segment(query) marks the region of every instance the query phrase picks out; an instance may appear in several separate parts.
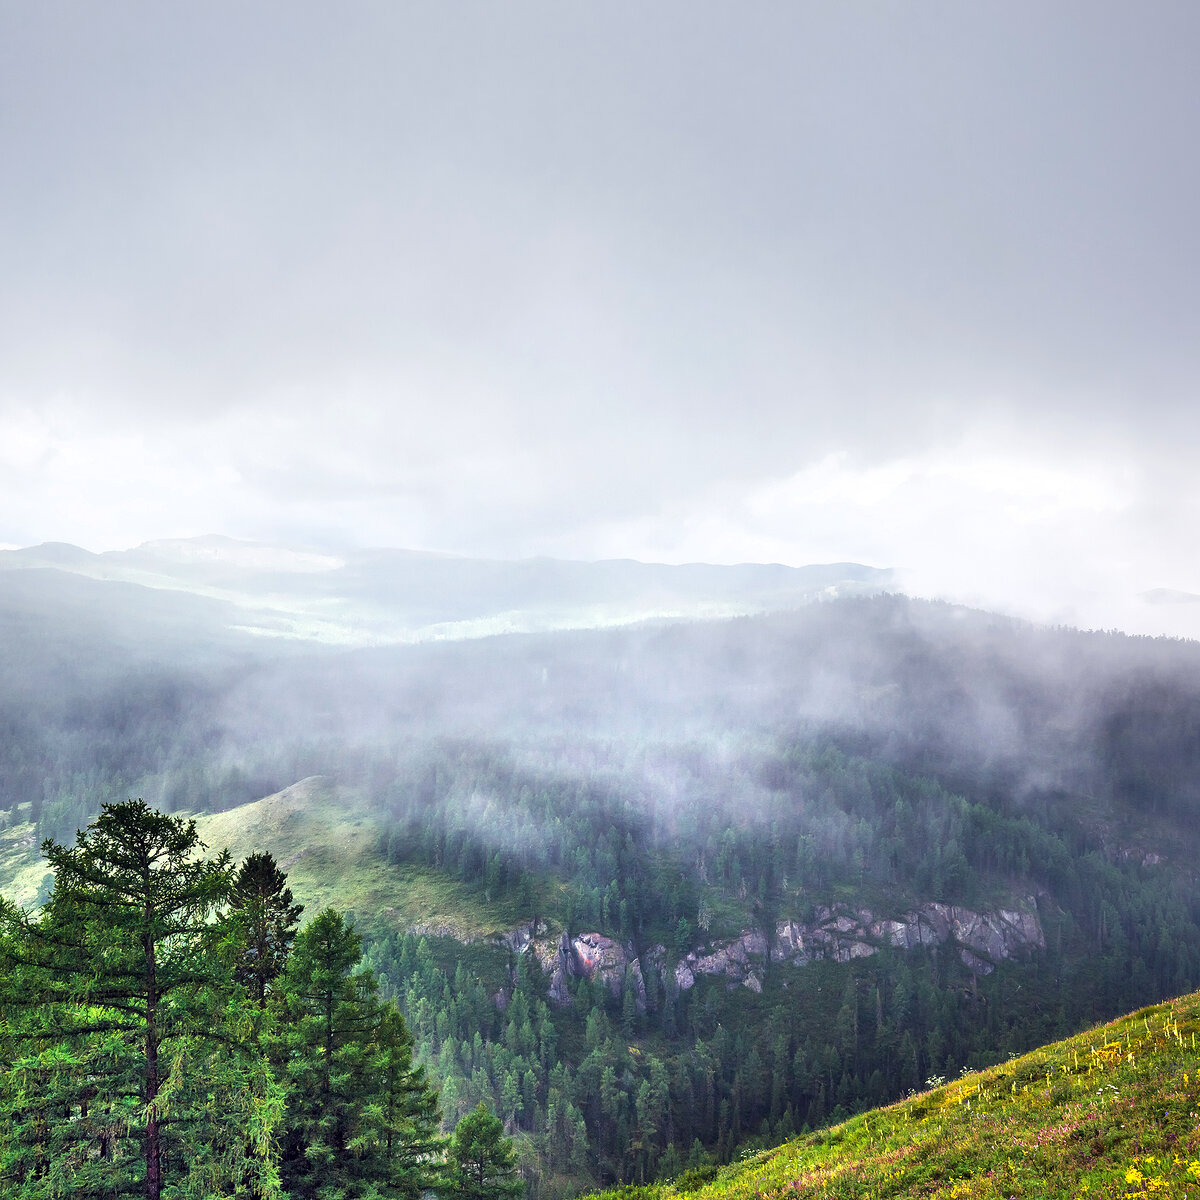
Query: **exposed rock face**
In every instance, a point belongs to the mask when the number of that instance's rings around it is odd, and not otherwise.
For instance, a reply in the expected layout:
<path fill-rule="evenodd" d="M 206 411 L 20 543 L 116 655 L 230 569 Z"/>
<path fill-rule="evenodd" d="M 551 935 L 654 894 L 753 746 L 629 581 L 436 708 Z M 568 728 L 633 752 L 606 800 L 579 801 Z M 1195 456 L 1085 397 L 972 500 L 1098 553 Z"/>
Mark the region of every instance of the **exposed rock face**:
<path fill-rule="evenodd" d="M 806 953 L 803 927 L 791 921 L 778 922 L 776 930 L 776 955 L 781 958 L 795 960 Z"/>
<path fill-rule="evenodd" d="M 625 986 L 633 989 L 635 1000 L 635 1006 L 638 1012 L 645 1012 L 647 1007 L 647 993 L 639 959 L 631 956 L 627 960 Z"/>
<path fill-rule="evenodd" d="M 870 910 L 820 907 L 809 924 L 783 920 L 776 925 L 770 947 L 762 930 L 748 929 L 729 942 L 715 943 L 689 953 L 674 966 L 673 984 L 682 991 L 694 986 L 698 976 L 725 977 L 729 988 L 743 985 L 758 993 L 762 991 L 762 967 L 769 961 L 801 966 L 818 958 L 846 962 L 872 955 L 886 947 L 912 948 L 953 943 L 965 965 L 977 974 L 989 974 L 999 962 L 1035 948 L 1044 948 L 1045 939 L 1031 896 L 1028 910 L 1002 909 L 987 913 L 931 902 L 898 918 L 877 919 Z M 642 964 L 632 943 L 622 944 L 597 932 L 539 940 L 524 926 L 505 935 L 505 942 L 515 953 L 534 952 L 550 978 L 549 999 L 558 1005 L 570 1005 L 569 978 L 599 979 L 615 999 L 631 987 L 639 1013 L 647 1009 L 647 992 Z M 657 945 L 644 953 L 647 967 L 659 972 L 665 959 L 665 948 Z"/>
<path fill-rule="evenodd" d="M 707 953 L 692 952 L 678 963 L 674 974 L 676 985 L 685 990 L 693 986 L 697 974 L 713 976 L 723 975 L 736 984 L 747 980 L 752 959 L 759 960 L 765 959 L 769 947 L 764 934 L 758 930 L 744 930 L 736 940 L 707 948 Z M 756 990 L 762 990 L 760 980 Z"/>
<path fill-rule="evenodd" d="M 550 976 L 548 995 L 551 1002 L 561 1007 L 571 1004 L 571 999 L 567 984 L 571 952 L 571 943 L 565 933 L 556 941 L 533 944 L 543 970 Z"/>
<path fill-rule="evenodd" d="M 620 944 L 598 933 L 584 933 L 573 939 L 571 945 L 573 974 L 591 981 L 599 976 L 613 996 L 620 996 L 623 988 L 627 966 L 630 958 Z"/>
<path fill-rule="evenodd" d="M 622 944 L 595 931 L 578 935 L 572 939 L 563 934 L 556 941 L 528 942 L 519 952 L 531 945 L 543 968 L 550 977 L 549 996 L 552 1002 L 561 1005 L 570 1004 L 571 999 L 567 984 L 568 978 L 582 978 L 592 981 L 599 979 L 614 998 L 622 996 L 627 987 L 633 990 L 637 1010 L 645 1013 L 647 1006 L 647 992 L 641 963 L 632 944 Z M 665 950 L 659 946 L 646 953 L 648 963 L 657 967 Z"/>
<path fill-rule="evenodd" d="M 954 942 L 964 963 L 978 974 L 989 974 L 997 963 L 1030 948 L 1044 948 L 1045 938 L 1034 911 L 1000 910 L 986 914 L 933 902 L 897 919 L 876 919 L 869 909 L 818 908 L 810 925 L 784 920 L 777 924 L 770 956 L 772 961 L 803 965 L 819 957 L 844 962 L 872 955 L 885 946 L 908 948 Z M 752 963 L 767 959 L 767 942 L 759 931 L 744 931 L 737 940 L 690 953 L 675 966 L 674 981 L 682 991 L 694 986 L 696 975 L 723 975 L 734 983 L 762 984 L 752 972 Z"/>
<path fill-rule="evenodd" d="M 505 932 L 500 938 L 501 942 L 513 952 L 519 954 L 524 952 L 534 940 L 535 931 L 531 922 Z"/>
<path fill-rule="evenodd" d="M 1161 865 L 1165 859 L 1158 853 L 1143 848 L 1129 847 L 1122 847 L 1116 851 L 1116 856 L 1119 861 L 1135 861 L 1146 867 Z"/>
<path fill-rule="evenodd" d="M 991 965 L 985 970 L 973 966 L 973 960 L 981 959 L 986 963 L 994 964 L 1010 957 L 1018 948 L 1033 945 L 1043 949 L 1045 944 L 1044 934 L 1034 914 L 1009 910 L 1000 910 L 991 914 L 977 914 L 960 908 L 950 908 L 948 912 L 954 941 L 959 944 L 963 962 L 982 973 L 990 973 Z"/>

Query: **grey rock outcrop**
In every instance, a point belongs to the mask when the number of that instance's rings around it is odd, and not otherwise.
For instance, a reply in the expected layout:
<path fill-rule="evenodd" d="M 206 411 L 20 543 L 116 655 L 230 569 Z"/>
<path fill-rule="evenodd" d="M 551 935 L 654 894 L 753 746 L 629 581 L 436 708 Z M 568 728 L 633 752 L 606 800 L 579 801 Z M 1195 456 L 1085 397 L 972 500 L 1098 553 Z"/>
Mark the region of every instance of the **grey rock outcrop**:
<path fill-rule="evenodd" d="M 980 912 L 933 901 L 896 918 L 877 918 L 869 909 L 818 906 L 810 922 L 778 921 L 769 944 L 763 930 L 749 928 L 730 941 L 712 943 L 692 951 L 678 961 L 665 983 L 685 991 L 695 986 L 698 976 L 723 977 L 730 988 L 742 985 L 760 993 L 763 985 L 763 968 L 771 962 L 801 966 L 820 958 L 844 963 L 873 955 L 885 947 L 912 948 L 952 944 L 963 962 L 974 974 L 989 975 L 1001 961 L 1045 947 L 1045 936 L 1037 916 L 1034 897 L 1028 897 L 1028 908 Z M 623 944 L 598 932 L 539 939 L 532 928 L 525 926 L 509 931 L 502 940 L 515 953 L 534 952 L 549 979 L 548 997 L 560 1007 L 571 1004 L 569 979 L 599 980 L 613 998 L 620 998 L 631 988 L 639 1013 L 647 1010 L 646 969 L 658 976 L 666 959 L 665 947 L 656 946 L 644 952 L 644 966 L 631 942 Z"/>
<path fill-rule="evenodd" d="M 964 964 L 977 974 L 989 974 L 997 963 L 1034 948 L 1044 948 L 1045 937 L 1030 898 L 1030 910 L 1001 909 L 988 914 L 932 902 L 895 919 L 877 919 L 869 909 L 818 907 L 810 924 L 783 920 L 776 925 L 769 960 L 800 966 L 819 958 L 847 962 L 875 954 L 883 947 L 910 948 L 954 943 Z M 735 984 L 751 980 L 753 964 L 767 960 L 768 946 L 761 931 L 747 929 L 735 940 L 692 951 L 675 966 L 674 982 L 682 991 L 694 986 L 697 975 L 724 976 Z"/>
<path fill-rule="evenodd" d="M 615 998 L 622 994 L 627 968 L 631 957 L 620 943 L 595 932 L 578 935 L 570 942 L 572 975 L 593 981 L 599 978 Z"/>
<path fill-rule="evenodd" d="M 570 939 L 565 933 L 555 940 L 543 941 L 529 940 L 519 952 L 531 947 L 550 979 L 548 995 L 553 1003 L 562 1006 L 572 1003 L 567 981 L 572 978 L 600 981 L 614 998 L 621 997 L 627 988 L 633 991 L 637 1010 L 645 1013 L 647 1006 L 647 991 L 641 963 L 632 944 L 622 944 L 597 932 L 587 932 Z M 647 955 L 648 964 L 657 967 L 663 952 L 663 947 L 654 947 Z"/>
<path fill-rule="evenodd" d="M 551 1002 L 561 1007 L 569 1005 L 571 1001 L 567 980 L 571 973 L 570 969 L 571 941 L 564 932 L 556 941 L 533 943 L 533 947 L 543 969 L 550 978 L 548 996 Z"/>
<path fill-rule="evenodd" d="M 762 960 L 766 958 L 768 947 L 765 935 L 757 929 L 742 931 L 738 938 L 726 943 L 720 943 L 707 948 L 705 952 L 691 952 L 677 964 L 674 975 L 677 986 L 684 990 L 694 985 L 695 975 L 724 976 L 736 983 L 744 982 L 749 975 L 752 960 Z"/>

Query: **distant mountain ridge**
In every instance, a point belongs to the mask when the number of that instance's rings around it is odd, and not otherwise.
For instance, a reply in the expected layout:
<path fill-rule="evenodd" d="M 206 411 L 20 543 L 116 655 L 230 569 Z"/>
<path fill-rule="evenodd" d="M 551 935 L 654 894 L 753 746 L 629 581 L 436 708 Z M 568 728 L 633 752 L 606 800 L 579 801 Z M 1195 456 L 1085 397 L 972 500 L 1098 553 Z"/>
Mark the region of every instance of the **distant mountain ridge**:
<path fill-rule="evenodd" d="M 849 562 L 795 567 L 778 564 L 656 564 L 623 559 L 591 562 L 550 559 L 490 560 L 390 548 L 330 552 L 209 536 L 148 542 L 131 550 L 94 553 L 61 542 L 0 552 L 0 605 L 13 585 L 13 571 L 41 571 L 41 584 L 22 581 L 25 593 L 41 590 L 52 600 L 59 572 L 107 584 L 131 584 L 164 592 L 180 592 L 218 604 L 209 614 L 217 626 L 267 636 L 344 645 L 380 645 L 476 637 L 499 633 L 607 627 L 649 620 L 727 617 L 794 608 L 819 598 L 876 593 L 889 587 L 892 571 Z"/>

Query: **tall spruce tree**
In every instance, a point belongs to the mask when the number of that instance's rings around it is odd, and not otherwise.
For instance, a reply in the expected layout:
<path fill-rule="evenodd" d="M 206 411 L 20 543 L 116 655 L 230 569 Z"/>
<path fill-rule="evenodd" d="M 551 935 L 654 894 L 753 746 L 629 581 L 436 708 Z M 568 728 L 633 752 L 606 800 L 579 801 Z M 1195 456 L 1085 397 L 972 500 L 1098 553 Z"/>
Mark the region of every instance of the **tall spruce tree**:
<path fill-rule="evenodd" d="M 253 853 L 245 860 L 234 877 L 229 902 L 230 917 L 234 926 L 235 959 L 234 974 L 261 1010 L 266 1008 L 270 988 L 284 968 L 298 929 L 303 906 L 295 903 L 285 875 L 270 853 Z"/>
<path fill-rule="evenodd" d="M 139 800 L 107 805 L 70 848 L 48 841 L 42 847 L 54 875 L 54 886 L 40 917 L 0 904 L 0 950 L 5 966 L 0 981 L 0 1045 L 6 1053 L 0 1098 L 0 1192 L 7 1197 L 111 1197 L 212 1196 L 246 1185 L 264 1199 L 278 1194 L 271 1135 L 282 1114 L 283 1095 L 261 1056 L 239 1045 L 239 1033 L 248 1026 L 219 947 L 224 932 L 216 914 L 229 893 L 231 869 L 227 853 L 205 862 L 194 822 L 155 812 Z"/>
<path fill-rule="evenodd" d="M 381 1154 L 387 1170 L 389 1185 L 395 1194 L 412 1200 L 444 1182 L 442 1169 L 446 1140 L 440 1133 L 440 1112 L 438 1095 L 428 1081 L 424 1066 L 413 1067 L 414 1040 L 402 1015 L 394 1004 L 385 1002 L 381 1006 L 373 1040 L 379 1077 L 377 1104 L 380 1112 Z"/>
<path fill-rule="evenodd" d="M 361 939 L 336 910 L 325 909 L 299 934 L 279 989 L 282 1006 L 275 1049 L 276 1059 L 290 1089 L 282 1145 L 281 1175 L 291 1200 L 347 1200 L 354 1197 L 413 1197 L 442 1183 L 442 1139 L 438 1137 L 438 1101 L 422 1070 L 412 1064 L 412 1041 L 401 1015 L 392 1005 L 379 1002 L 374 973 L 361 967 Z"/>
<path fill-rule="evenodd" d="M 453 1164 L 452 1185 L 455 1196 L 465 1200 L 513 1200 L 524 1192 L 525 1186 L 516 1169 L 516 1158 L 512 1140 L 504 1136 L 502 1123 L 481 1100 L 475 1110 L 461 1118 L 451 1137 L 450 1151 Z"/>

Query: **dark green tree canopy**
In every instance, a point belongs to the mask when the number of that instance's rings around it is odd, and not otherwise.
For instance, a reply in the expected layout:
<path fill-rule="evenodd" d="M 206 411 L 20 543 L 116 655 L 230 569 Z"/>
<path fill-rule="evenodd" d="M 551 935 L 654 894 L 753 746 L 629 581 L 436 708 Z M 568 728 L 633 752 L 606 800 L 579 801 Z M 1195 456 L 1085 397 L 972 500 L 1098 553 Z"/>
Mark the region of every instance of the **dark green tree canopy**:
<path fill-rule="evenodd" d="M 291 1200 L 313 1197 L 413 1198 L 442 1183 L 441 1159 L 445 1141 L 438 1135 L 439 1113 L 436 1095 L 412 1059 L 413 1043 L 402 1016 L 393 1005 L 379 1002 L 375 974 L 361 966 L 362 939 L 335 909 L 326 908 L 298 935 L 282 985 L 284 1009 L 274 1052 L 276 1062 L 290 1089 L 282 1148 L 281 1174 Z"/>
<path fill-rule="evenodd" d="M 249 1180 L 262 1198 L 275 1193 L 269 1134 L 280 1118 L 282 1096 L 261 1059 L 242 1050 L 229 972 L 218 949 L 224 933 L 217 914 L 229 895 L 232 870 L 227 852 L 205 861 L 194 822 L 156 812 L 139 800 L 107 805 L 69 848 L 48 840 L 42 847 L 55 879 L 46 907 L 37 918 L 6 905 L 0 907 L 1 948 L 6 967 L 0 983 L 7 1059 L 0 1095 L 0 1177 L 5 1197 L 116 1196 L 207 1195 Z"/>
<path fill-rule="evenodd" d="M 261 1009 L 265 1008 L 270 987 L 283 970 L 296 935 L 303 906 L 295 903 L 284 874 L 270 853 L 253 853 L 243 862 L 233 880 L 230 898 L 230 915 L 236 929 L 234 974 Z"/>
<path fill-rule="evenodd" d="M 481 1100 L 476 1108 L 460 1120 L 453 1133 L 450 1146 L 453 1163 L 453 1187 L 456 1195 L 474 1200 L 509 1200 L 524 1193 L 524 1183 L 516 1171 L 515 1153 L 511 1139 L 504 1136 L 502 1123 Z"/>

